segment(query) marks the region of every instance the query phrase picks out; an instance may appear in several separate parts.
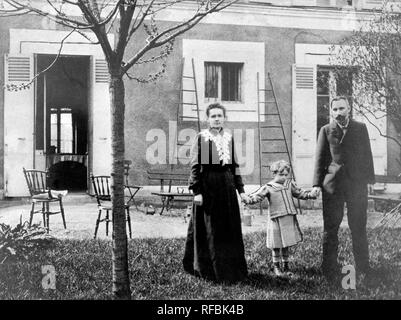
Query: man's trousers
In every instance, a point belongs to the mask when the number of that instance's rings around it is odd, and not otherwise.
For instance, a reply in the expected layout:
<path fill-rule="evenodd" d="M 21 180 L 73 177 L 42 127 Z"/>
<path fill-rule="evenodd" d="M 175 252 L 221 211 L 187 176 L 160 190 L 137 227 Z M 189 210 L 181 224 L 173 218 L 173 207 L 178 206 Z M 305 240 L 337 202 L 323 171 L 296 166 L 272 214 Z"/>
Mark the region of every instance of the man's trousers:
<path fill-rule="evenodd" d="M 344 203 L 346 203 L 347 211 L 348 224 L 350 228 L 352 236 L 353 252 L 357 272 L 367 272 L 369 269 L 369 254 L 366 230 L 367 218 L 367 185 L 346 179 L 338 187 L 335 194 L 331 195 L 323 190 L 323 217 L 324 223 L 323 246 L 323 257 L 322 268 L 324 273 L 336 272 L 338 267 L 337 261 L 338 249 L 338 230 L 342 221 L 344 212 Z"/>

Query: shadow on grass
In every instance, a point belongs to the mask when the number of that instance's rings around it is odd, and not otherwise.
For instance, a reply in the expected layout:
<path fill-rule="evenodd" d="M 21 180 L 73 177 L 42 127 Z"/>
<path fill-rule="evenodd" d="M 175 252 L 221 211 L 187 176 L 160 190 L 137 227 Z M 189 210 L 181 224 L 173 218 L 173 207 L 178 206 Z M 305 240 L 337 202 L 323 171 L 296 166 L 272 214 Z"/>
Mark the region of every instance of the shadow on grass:
<path fill-rule="evenodd" d="M 285 290 L 289 287 L 293 288 L 296 287 L 306 287 L 311 290 L 313 290 L 320 286 L 323 280 L 315 273 L 317 272 L 314 268 L 308 269 L 299 274 L 298 270 L 293 270 L 293 276 L 288 276 L 276 277 L 273 273 L 269 274 L 254 272 L 249 274 L 248 278 L 245 283 L 253 286 L 259 289 L 276 289 Z"/>

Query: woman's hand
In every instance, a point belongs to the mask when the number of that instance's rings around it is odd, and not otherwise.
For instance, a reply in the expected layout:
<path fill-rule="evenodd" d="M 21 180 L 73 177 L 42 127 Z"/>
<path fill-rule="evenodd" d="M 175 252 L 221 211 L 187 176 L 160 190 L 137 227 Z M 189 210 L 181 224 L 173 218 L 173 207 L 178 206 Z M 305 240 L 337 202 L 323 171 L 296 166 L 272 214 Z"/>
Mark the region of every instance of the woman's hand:
<path fill-rule="evenodd" d="M 245 204 L 249 204 L 251 202 L 251 198 L 247 195 L 245 193 L 241 193 L 240 195 L 241 199 Z"/>
<path fill-rule="evenodd" d="M 195 205 L 202 206 L 203 202 L 203 198 L 202 194 L 198 194 L 194 196 L 194 200 L 193 201 Z"/>

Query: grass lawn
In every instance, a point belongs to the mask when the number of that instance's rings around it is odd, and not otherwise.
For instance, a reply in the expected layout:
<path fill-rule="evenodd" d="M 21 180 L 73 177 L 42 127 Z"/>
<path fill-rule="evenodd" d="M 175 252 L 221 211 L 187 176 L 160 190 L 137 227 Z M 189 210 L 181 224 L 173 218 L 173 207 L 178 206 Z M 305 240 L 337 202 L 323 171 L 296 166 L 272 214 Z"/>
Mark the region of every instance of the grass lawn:
<path fill-rule="evenodd" d="M 321 260 L 321 229 L 306 229 L 304 233 L 304 241 L 293 250 L 291 265 L 295 275 L 292 279 L 276 279 L 271 272 L 271 256 L 265 245 L 265 235 L 261 231 L 244 236 L 249 275 L 246 281 L 233 285 L 219 285 L 190 276 L 183 271 L 181 262 L 183 254 L 185 239 L 135 239 L 129 241 L 129 264 L 132 295 L 133 299 L 248 299 L 256 300 L 275 299 L 401 299 L 401 229 L 388 229 L 380 235 L 377 231 L 370 232 L 369 237 L 372 267 L 377 271 L 377 278 L 373 286 L 360 286 L 355 290 L 336 289 L 327 285 L 318 271 Z M 111 299 L 111 242 L 98 240 L 73 241 L 69 240 L 57 240 L 53 247 L 32 252 L 28 261 L 6 262 L 0 266 L 0 299 Z M 340 244 L 341 264 L 353 264 L 349 229 L 340 231 Z M 42 290 L 42 265 L 54 265 L 56 272 L 56 290 Z"/>

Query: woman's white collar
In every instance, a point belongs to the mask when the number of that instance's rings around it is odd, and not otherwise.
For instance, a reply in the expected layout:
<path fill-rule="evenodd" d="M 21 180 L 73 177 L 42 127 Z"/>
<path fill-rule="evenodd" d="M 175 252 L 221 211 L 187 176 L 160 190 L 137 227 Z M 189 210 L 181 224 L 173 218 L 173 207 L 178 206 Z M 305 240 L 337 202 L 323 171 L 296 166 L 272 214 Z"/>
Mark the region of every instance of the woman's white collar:
<path fill-rule="evenodd" d="M 210 141 L 209 140 L 213 141 L 215 145 L 218 152 L 220 162 L 221 160 L 222 162 L 223 167 L 224 165 L 229 164 L 231 156 L 230 157 L 230 152 L 229 147 L 232 136 L 231 134 L 225 131 L 224 130 L 223 134 L 217 133 L 219 134 L 214 135 L 208 130 L 203 130 L 201 133 L 204 137 L 206 141 Z"/>

